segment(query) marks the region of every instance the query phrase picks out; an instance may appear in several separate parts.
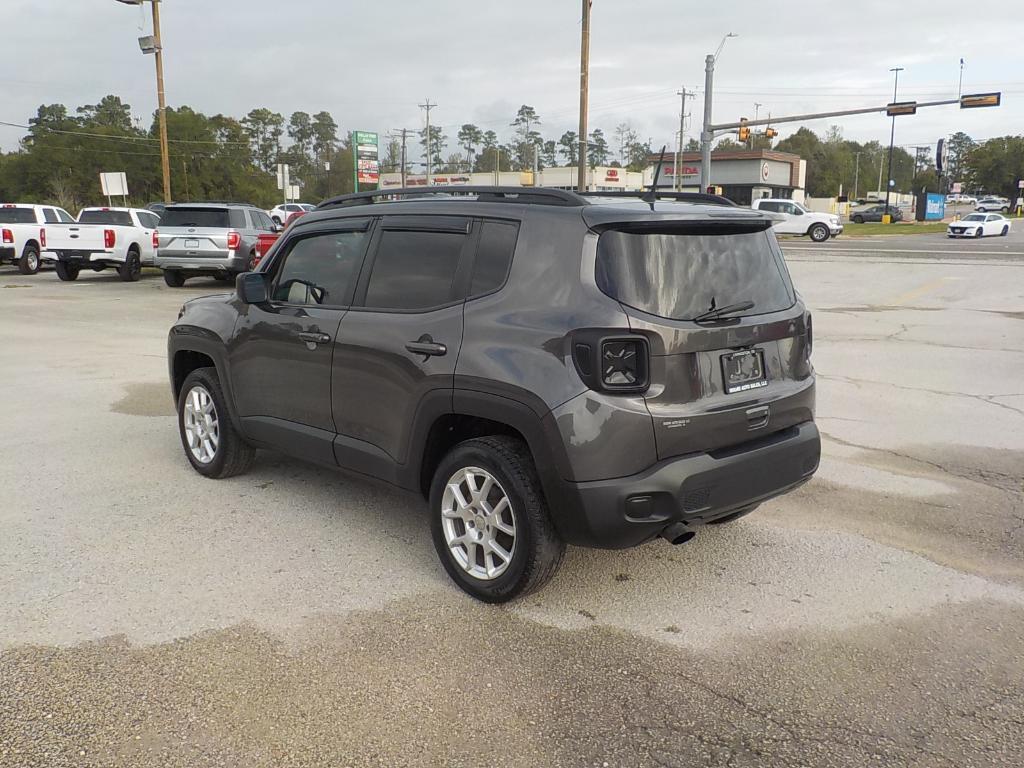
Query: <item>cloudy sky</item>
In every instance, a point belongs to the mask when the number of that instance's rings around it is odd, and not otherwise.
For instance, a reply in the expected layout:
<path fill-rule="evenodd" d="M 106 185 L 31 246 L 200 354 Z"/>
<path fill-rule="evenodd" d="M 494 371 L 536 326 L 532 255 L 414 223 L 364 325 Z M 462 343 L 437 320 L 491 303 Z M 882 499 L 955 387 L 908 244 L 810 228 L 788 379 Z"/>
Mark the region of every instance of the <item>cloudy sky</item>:
<path fill-rule="evenodd" d="M 697 91 L 689 137 L 700 132 L 704 58 L 728 31 L 740 36 L 728 41 L 716 68 L 714 120 L 721 122 L 752 116 L 758 101 L 762 117 L 874 105 L 891 100 L 893 66 L 901 66 L 900 99 L 932 100 L 956 96 L 960 57 L 965 58 L 964 92 L 1003 91 L 1002 108 L 964 111 L 940 106 L 898 120 L 896 144 L 927 144 L 960 129 L 979 139 L 1024 131 L 1024 15 L 1010 10 L 1012 3 L 986 3 L 973 13 L 970 4 L 941 0 L 896 2 L 775 0 L 706 3 L 693 0 L 595 0 L 592 21 L 590 125 L 611 134 L 617 124 L 628 121 L 655 146 L 671 142 L 678 125 L 680 85 Z M 532 104 L 541 116 L 544 136 L 554 139 L 577 124 L 581 0 L 163 0 L 162 11 L 168 104 L 239 116 L 258 106 L 281 112 L 329 110 L 342 128 L 377 131 L 421 127 L 423 115 L 417 105 L 428 98 L 438 104 L 430 116 L 453 138 L 460 124 L 470 121 L 504 136 L 519 104 Z M 124 98 L 147 125 L 155 103 L 153 61 L 139 52 L 135 38 L 150 31 L 149 12 L 110 0 L 3 0 L 3 44 L 0 48 L 0 121 L 25 124 L 41 103 L 61 102 L 72 108 L 114 92 Z M 851 140 L 889 139 L 886 117 L 872 115 L 808 123 L 818 133 L 836 121 Z M 0 125 L 0 147 L 13 150 L 24 131 Z M 800 124 L 778 126 L 785 136 Z"/>

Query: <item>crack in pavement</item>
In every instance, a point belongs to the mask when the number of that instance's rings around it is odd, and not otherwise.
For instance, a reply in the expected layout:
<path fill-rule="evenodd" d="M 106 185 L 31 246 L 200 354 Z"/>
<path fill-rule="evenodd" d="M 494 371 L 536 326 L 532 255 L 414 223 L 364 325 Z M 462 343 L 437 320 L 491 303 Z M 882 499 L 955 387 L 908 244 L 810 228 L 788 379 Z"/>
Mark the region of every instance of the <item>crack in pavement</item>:
<path fill-rule="evenodd" d="M 930 389 L 897 384 L 889 382 L 824 374 L 817 371 L 818 378 L 846 383 L 859 387 L 863 384 L 883 386 L 916 392 L 924 392 L 937 395 L 951 397 L 964 397 L 978 400 L 987 404 L 1002 408 L 1024 416 L 1024 410 L 1005 404 L 996 401 L 996 398 L 1007 397 L 1007 395 L 979 395 L 970 393 Z"/>

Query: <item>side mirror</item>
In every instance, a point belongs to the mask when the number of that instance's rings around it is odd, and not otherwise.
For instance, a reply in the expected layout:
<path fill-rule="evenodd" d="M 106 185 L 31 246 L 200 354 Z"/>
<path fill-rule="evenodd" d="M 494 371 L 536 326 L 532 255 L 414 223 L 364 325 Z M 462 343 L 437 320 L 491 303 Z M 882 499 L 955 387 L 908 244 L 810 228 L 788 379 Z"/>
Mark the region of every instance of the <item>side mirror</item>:
<path fill-rule="evenodd" d="M 240 274 L 236 279 L 236 294 L 241 301 L 246 304 L 262 304 L 269 300 L 266 276 L 262 273 L 256 272 L 246 272 Z"/>
<path fill-rule="evenodd" d="M 284 224 L 272 224 L 272 229 L 271 231 L 275 233 L 279 233 L 283 232 L 285 228 Z"/>

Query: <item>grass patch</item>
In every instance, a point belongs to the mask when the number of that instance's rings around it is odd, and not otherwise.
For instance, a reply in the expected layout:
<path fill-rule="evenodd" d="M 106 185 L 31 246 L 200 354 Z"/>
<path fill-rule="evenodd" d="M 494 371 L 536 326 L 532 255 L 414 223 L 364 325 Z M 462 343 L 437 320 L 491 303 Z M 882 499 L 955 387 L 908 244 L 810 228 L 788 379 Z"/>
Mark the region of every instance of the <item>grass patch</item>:
<path fill-rule="evenodd" d="M 945 233 L 948 225 L 946 222 L 901 222 L 889 224 L 884 224 L 876 222 L 868 222 L 861 224 L 846 222 L 844 226 L 844 231 L 842 237 L 856 237 L 878 235 L 905 235 L 935 233 Z"/>

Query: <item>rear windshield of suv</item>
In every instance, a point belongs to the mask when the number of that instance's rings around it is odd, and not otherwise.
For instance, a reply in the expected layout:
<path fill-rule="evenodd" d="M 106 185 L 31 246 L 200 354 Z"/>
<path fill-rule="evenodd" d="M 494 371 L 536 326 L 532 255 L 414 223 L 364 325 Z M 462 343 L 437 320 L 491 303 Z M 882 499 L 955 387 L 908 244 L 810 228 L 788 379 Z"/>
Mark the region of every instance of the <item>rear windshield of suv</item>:
<path fill-rule="evenodd" d="M 92 224 L 102 224 L 124 226 L 133 226 L 133 222 L 130 213 L 125 211 L 99 210 L 83 210 L 79 217 L 79 223 Z"/>
<path fill-rule="evenodd" d="M 209 208 L 197 207 L 193 208 L 181 207 L 167 208 L 161 217 L 160 222 L 161 229 L 173 227 L 220 228 L 226 229 L 230 227 L 228 209 Z"/>
<path fill-rule="evenodd" d="M 8 224 L 31 223 L 36 223 L 36 215 L 34 210 L 30 208 L 0 208 L 0 223 Z"/>
<path fill-rule="evenodd" d="M 603 292 L 625 304 L 651 314 L 674 320 L 690 320 L 714 307 L 749 301 L 755 305 L 742 315 L 757 315 L 789 309 L 795 302 L 795 294 L 777 242 L 768 230 L 739 229 L 732 227 L 705 227 L 697 230 L 653 232 L 607 231 L 600 235 L 597 253 L 596 281 Z"/>

